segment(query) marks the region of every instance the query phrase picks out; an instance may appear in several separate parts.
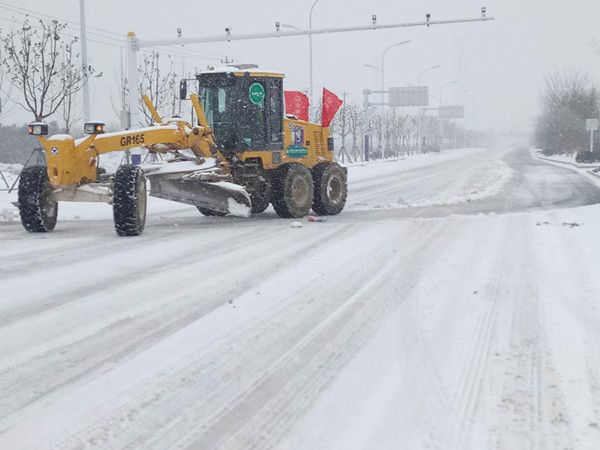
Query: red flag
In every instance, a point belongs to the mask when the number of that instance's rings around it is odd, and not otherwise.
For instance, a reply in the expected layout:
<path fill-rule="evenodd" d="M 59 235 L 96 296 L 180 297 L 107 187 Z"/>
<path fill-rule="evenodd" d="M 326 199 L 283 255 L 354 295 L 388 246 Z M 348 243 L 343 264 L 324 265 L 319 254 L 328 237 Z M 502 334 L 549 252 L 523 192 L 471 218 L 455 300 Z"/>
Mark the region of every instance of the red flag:
<path fill-rule="evenodd" d="M 325 88 L 323 88 L 322 120 L 322 127 L 329 127 L 338 110 L 343 103 L 344 102 L 333 93 Z"/>
<path fill-rule="evenodd" d="M 309 118 L 309 100 L 307 96 L 301 92 L 297 91 L 284 91 L 285 104 L 285 108 L 286 114 L 290 114 L 296 116 L 300 120 L 308 122 Z"/>

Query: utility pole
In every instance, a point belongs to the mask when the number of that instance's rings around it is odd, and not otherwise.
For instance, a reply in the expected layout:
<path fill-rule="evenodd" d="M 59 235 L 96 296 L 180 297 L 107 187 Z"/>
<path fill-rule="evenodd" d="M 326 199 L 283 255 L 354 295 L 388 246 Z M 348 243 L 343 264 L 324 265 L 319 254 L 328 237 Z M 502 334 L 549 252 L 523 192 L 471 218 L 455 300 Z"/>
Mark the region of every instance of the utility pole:
<path fill-rule="evenodd" d="M 85 13 L 85 0 L 80 0 L 80 29 L 81 45 L 82 65 L 87 78 L 88 74 L 87 44 L 86 30 Z M 83 110 L 84 122 L 90 122 L 90 109 L 89 84 L 89 77 L 84 83 L 82 88 L 83 100 Z"/>
<path fill-rule="evenodd" d="M 128 56 L 127 60 L 128 68 L 128 75 L 127 79 L 128 87 L 128 100 L 129 106 L 128 129 L 130 129 L 137 125 L 138 121 L 137 119 L 138 115 L 138 80 L 137 55 L 138 47 L 136 41 L 136 36 L 134 32 L 129 32 L 127 36 L 127 44 Z"/>
<path fill-rule="evenodd" d="M 310 90 L 309 95 L 311 108 L 313 103 L 313 96 L 314 92 L 313 87 L 313 59 L 312 38 L 312 34 L 309 34 L 309 55 L 310 77 Z M 309 31 L 313 30 L 312 29 L 312 16 L 313 10 L 319 0 L 315 0 L 310 10 L 309 15 Z"/>

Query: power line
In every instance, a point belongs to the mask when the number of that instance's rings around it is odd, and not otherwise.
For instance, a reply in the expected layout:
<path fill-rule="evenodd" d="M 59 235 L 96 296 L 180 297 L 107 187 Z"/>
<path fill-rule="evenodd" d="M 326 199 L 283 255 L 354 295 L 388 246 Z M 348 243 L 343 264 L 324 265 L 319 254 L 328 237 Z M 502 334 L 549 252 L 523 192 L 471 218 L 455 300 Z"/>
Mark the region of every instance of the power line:
<path fill-rule="evenodd" d="M 19 10 L 3 6 L 0 1 L 0 9 L 2 9 L 26 16 L 30 16 L 39 19 L 44 20 L 44 16 L 45 17 L 65 23 L 67 28 L 71 29 L 69 30 L 79 31 L 79 24 L 75 22 L 64 19 L 57 18 L 39 13 L 41 15 L 36 15 L 35 13 L 31 14 L 19 11 Z M 122 42 L 124 38 L 119 34 L 107 31 L 102 32 L 106 33 L 114 34 L 121 37 L 117 38 L 110 36 L 106 36 L 102 34 L 92 31 L 88 31 L 88 33 L 105 39 L 109 39 L 115 41 Z M 86 26 L 86 28 L 94 28 Z"/>
<path fill-rule="evenodd" d="M 2 2 L 0 2 L 0 8 L 7 9 L 20 14 L 29 15 L 39 18 L 44 17 L 59 21 L 73 24 L 78 26 L 80 25 L 76 21 L 68 20 L 45 14 L 34 11 L 28 9 L 13 5 Z M 122 36 L 121 34 L 116 32 L 102 29 L 90 26 L 88 26 L 85 28 L 94 29 L 103 33 L 112 34 L 118 36 Z M 21 12 L 25 10 L 25 13 Z"/>
<path fill-rule="evenodd" d="M 117 47 L 125 48 L 124 44 L 120 45 L 91 39 L 89 39 L 90 41 L 106 45 Z M 19 24 L 22 24 L 22 22 L 14 18 L 10 18 L 2 16 L 0 16 L 0 20 L 10 21 L 11 22 Z M 72 34 L 68 33 L 64 33 L 64 35 L 75 38 L 79 38 L 79 36 L 77 35 Z M 33 25 L 29 25 L 33 28 L 40 29 L 41 31 L 42 27 L 41 26 Z"/>
<path fill-rule="evenodd" d="M 80 24 L 75 21 L 64 19 L 49 15 L 32 11 L 25 8 L 14 6 L 0 1 L 0 9 L 4 9 L 13 12 L 27 16 L 29 15 L 38 19 L 47 18 L 73 25 L 67 25 L 68 28 L 75 31 L 79 31 Z M 94 29 L 100 31 L 100 32 L 114 35 L 119 37 L 108 36 L 92 31 L 88 31 L 88 33 L 103 39 L 107 39 L 118 42 L 120 47 L 125 48 L 124 35 L 114 32 L 90 26 L 86 26 L 86 29 Z M 194 54 L 205 56 L 203 59 L 223 58 L 223 55 L 197 51 L 192 49 L 186 49 L 186 53 L 196 53 Z M 90 39 L 91 42 L 104 43 L 99 41 L 93 41 Z"/>
<path fill-rule="evenodd" d="M 208 61 L 217 59 L 217 57 L 208 56 L 204 56 L 201 54 L 195 54 L 171 50 L 173 49 L 166 49 L 157 47 L 153 47 L 153 49 L 161 53 L 192 60 L 199 60 Z M 94 43 L 122 49 L 126 48 L 125 43 L 113 43 L 90 38 L 88 41 Z M 19 24 L 23 23 L 16 19 L 0 16 L 0 20 L 3 20 Z M 80 37 L 69 33 L 63 33 L 67 36 L 75 38 Z M 35 25 L 31 25 L 33 28 L 42 29 L 42 27 Z M 142 53 L 150 54 L 150 51 L 145 51 Z"/>

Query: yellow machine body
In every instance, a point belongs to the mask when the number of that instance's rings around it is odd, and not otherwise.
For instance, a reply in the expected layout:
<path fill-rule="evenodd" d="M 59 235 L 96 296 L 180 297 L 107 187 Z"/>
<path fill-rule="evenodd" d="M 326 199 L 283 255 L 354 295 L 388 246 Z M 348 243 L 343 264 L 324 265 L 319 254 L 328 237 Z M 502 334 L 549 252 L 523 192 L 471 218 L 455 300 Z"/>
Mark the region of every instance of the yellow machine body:
<path fill-rule="evenodd" d="M 95 182 L 99 155 L 110 152 L 140 147 L 146 147 L 156 152 L 164 153 L 168 150 L 173 150 L 191 148 L 197 156 L 210 157 L 214 143 L 209 127 L 191 127 L 188 123 L 180 121 L 173 121 L 165 124 L 123 132 L 100 134 L 95 134 L 83 139 L 75 140 L 67 136 L 59 135 L 47 139 L 39 135 L 40 142 L 46 151 L 47 159 L 48 173 L 51 184 L 55 186 L 69 186 L 73 184 Z"/>
<path fill-rule="evenodd" d="M 284 115 L 283 74 L 265 71 L 232 70 L 226 68 L 196 75 L 198 91 L 189 97 L 196 117 L 191 123 L 176 117 L 164 122 L 147 96 L 142 96 L 156 126 L 106 133 L 103 123 L 90 122 L 83 125 L 88 137 L 76 139 L 68 135 L 56 135 L 45 139 L 48 129 L 45 123 L 35 122 L 29 125 L 30 134 L 37 135 L 46 152 L 47 178 L 43 166 L 33 166 L 24 171 L 19 188 L 19 207 L 23 225 L 30 232 L 52 231 L 56 223 L 59 202 L 103 202 L 112 204 L 116 233 L 121 236 L 136 236 L 142 234 L 145 222 L 147 195 L 195 206 L 205 216 L 234 215 L 244 217 L 265 211 L 271 204 L 278 216 L 288 218 L 306 216 L 312 210 L 319 215 L 333 215 L 341 212 L 345 204 L 347 192 L 347 171 L 334 162 L 333 145 L 329 129 Z M 173 157 L 161 163 L 120 165 L 114 174 L 98 169 L 101 154 L 143 147 L 153 153 L 171 153 Z M 187 99 L 187 84 L 181 84 L 180 99 Z M 194 156 L 177 151 L 190 149 Z"/>
<path fill-rule="evenodd" d="M 105 153 L 143 147 L 155 152 L 164 153 L 171 150 L 191 149 L 197 157 L 216 157 L 219 161 L 224 174 L 231 173 L 230 164 L 232 154 L 230 149 L 227 158 L 218 150 L 212 128 L 207 120 L 198 95 L 194 93 L 190 97 L 199 122 L 197 127 L 179 119 L 164 123 L 147 96 L 142 97 L 157 126 L 111 133 L 93 134 L 85 138 L 75 140 L 67 135 L 54 136 L 47 139 L 38 135 L 40 142 L 46 151 L 49 180 L 52 185 L 65 187 L 80 184 L 91 183 L 97 181 L 97 168 L 99 156 Z M 310 168 L 320 163 L 334 161 L 329 129 L 319 125 L 283 116 L 283 109 L 279 117 L 282 124 L 280 144 L 242 150 L 233 149 L 235 158 L 243 162 L 259 162 L 265 170 L 272 170 L 286 163 L 298 163 Z M 284 75 L 276 72 L 238 70 L 225 74 L 243 87 L 256 80 L 262 81 L 268 87 L 272 83 L 278 83 L 282 103 L 283 91 L 281 81 Z M 199 76 L 217 77 L 225 75 L 219 72 Z M 239 88 L 235 95 L 244 96 L 246 92 Z M 241 123 L 245 118 L 243 113 L 237 117 Z M 269 97 L 265 97 L 265 109 Z"/>
<path fill-rule="evenodd" d="M 260 159 L 265 169 L 275 169 L 283 164 L 293 162 L 302 164 L 310 168 L 321 162 L 333 162 L 333 152 L 328 150 L 328 143 L 330 135 L 329 128 L 324 128 L 319 125 L 294 119 L 284 118 L 284 149 L 268 151 L 266 150 L 252 151 L 247 151 L 239 155 L 242 160 L 253 159 L 255 160 Z"/>

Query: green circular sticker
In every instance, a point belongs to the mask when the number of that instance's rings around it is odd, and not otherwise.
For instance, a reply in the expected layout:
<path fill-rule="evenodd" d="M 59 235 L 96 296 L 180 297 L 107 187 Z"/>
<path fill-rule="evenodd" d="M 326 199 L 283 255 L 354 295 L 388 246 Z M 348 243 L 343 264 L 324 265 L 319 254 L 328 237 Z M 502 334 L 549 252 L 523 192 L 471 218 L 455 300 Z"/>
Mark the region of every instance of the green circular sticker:
<path fill-rule="evenodd" d="M 254 83 L 250 86 L 249 93 L 249 97 L 252 103 L 256 105 L 262 104 L 264 100 L 265 96 L 265 91 L 263 85 L 259 83 Z"/>

